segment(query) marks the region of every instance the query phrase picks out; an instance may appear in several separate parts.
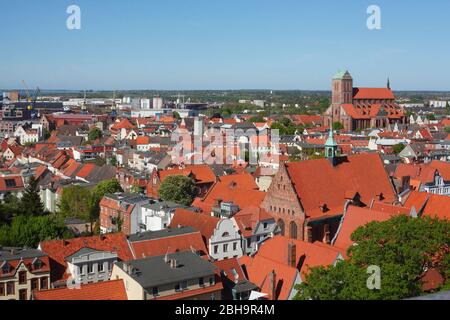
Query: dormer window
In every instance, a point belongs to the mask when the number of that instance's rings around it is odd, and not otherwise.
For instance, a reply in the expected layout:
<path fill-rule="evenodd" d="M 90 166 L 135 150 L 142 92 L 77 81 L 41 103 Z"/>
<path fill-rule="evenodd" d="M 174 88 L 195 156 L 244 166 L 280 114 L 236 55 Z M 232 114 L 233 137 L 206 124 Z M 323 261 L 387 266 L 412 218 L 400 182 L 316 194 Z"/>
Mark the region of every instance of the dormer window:
<path fill-rule="evenodd" d="M 33 268 L 37 270 L 42 268 L 43 267 L 43 263 L 42 260 L 38 259 L 35 259 L 33 262 Z"/>
<path fill-rule="evenodd" d="M 11 265 L 7 262 L 5 261 L 1 266 L 2 273 L 6 274 L 10 272 L 11 268 Z"/>

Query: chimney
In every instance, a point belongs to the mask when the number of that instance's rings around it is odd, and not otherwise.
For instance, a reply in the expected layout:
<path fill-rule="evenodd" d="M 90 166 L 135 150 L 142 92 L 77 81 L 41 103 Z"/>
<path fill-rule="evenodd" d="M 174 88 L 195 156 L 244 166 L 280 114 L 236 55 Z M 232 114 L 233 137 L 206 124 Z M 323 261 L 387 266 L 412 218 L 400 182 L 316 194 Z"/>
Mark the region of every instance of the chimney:
<path fill-rule="evenodd" d="M 177 261 L 176 259 L 172 259 L 171 261 L 170 259 L 170 268 L 172 269 L 176 269 L 178 266 Z"/>
<path fill-rule="evenodd" d="M 291 267 L 296 268 L 296 244 L 292 242 L 288 243 L 288 256 L 287 254 L 288 259 L 287 264 Z"/>
<path fill-rule="evenodd" d="M 276 278 L 276 274 L 274 269 L 270 274 L 269 277 L 269 299 L 272 300 L 276 300 L 276 282 L 277 284 Z"/>

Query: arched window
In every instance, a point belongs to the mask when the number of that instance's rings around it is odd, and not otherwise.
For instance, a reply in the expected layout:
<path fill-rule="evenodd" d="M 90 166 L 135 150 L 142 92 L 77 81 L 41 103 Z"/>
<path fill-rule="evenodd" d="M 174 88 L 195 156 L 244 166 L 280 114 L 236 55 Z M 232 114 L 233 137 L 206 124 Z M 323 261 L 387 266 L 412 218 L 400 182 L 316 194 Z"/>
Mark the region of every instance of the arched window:
<path fill-rule="evenodd" d="M 290 238 L 293 239 L 297 239 L 297 226 L 295 222 L 293 220 L 290 224 Z"/>
<path fill-rule="evenodd" d="M 286 235 L 285 234 L 285 224 L 283 220 L 281 218 L 277 223 L 280 230 L 282 236 Z"/>

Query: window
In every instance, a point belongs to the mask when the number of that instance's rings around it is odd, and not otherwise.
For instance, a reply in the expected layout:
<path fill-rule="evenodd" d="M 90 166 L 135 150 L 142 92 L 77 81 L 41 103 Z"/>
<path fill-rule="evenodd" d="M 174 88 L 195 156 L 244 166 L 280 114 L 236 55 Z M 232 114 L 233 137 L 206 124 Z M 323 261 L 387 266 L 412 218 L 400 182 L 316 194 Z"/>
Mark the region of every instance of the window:
<path fill-rule="evenodd" d="M 237 249 L 237 242 L 234 242 L 233 245 L 233 251 L 236 251 Z"/>
<path fill-rule="evenodd" d="M 28 300 L 27 297 L 27 291 L 26 289 L 22 289 L 20 290 L 19 291 L 19 300 Z"/>
<path fill-rule="evenodd" d="M 199 286 L 202 287 L 204 286 L 204 279 L 203 278 L 199 278 Z"/>
<path fill-rule="evenodd" d="M 41 290 L 45 290 L 48 289 L 48 278 L 46 277 L 44 277 L 40 279 L 40 288 Z"/>
<path fill-rule="evenodd" d="M 225 254 L 228 250 L 228 244 L 224 244 L 223 247 L 223 251 Z"/>
<path fill-rule="evenodd" d="M 35 278 L 31 280 L 31 290 L 36 290 L 40 289 L 37 287 L 39 286 L 38 279 Z"/>
<path fill-rule="evenodd" d="M 0 296 L 4 296 L 5 294 L 5 285 L 4 283 L 0 283 Z"/>
<path fill-rule="evenodd" d="M 159 295 L 159 291 L 158 287 L 154 287 L 153 286 L 152 291 L 153 296 L 158 296 Z"/>
<path fill-rule="evenodd" d="M 8 282 L 7 285 L 7 295 L 14 295 L 15 293 L 15 283 L 13 282 Z"/>
<path fill-rule="evenodd" d="M 176 292 L 180 292 L 181 291 L 180 284 L 176 284 L 175 286 L 175 290 Z"/>
<path fill-rule="evenodd" d="M 103 263 L 99 263 L 98 266 L 98 270 L 99 272 L 103 272 L 104 270 L 104 264 Z"/>
<path fill-rule="evenodd" d="M 22 285 L 27 283 L 27 273 L 26 271 L 22 271 L 20 272 L 19 273 L 19 284 Z"/>
<path fill-rule="evenodd" d="M 182 290 L 186 290 L 188 287 L 188 282 L 186 281 L 182 281 L 181 284 L 181 288 Z"/>
<path fill-rule="evenodd" d="M 88 272 L 89 274 L 94 273 L 93 266 L 93 264 L 88 264 Z"/>
<path fill-rule="evenodd" d="M 264 230 L 265 229 L 269 228 L 268 227 L 268 223 L 264 222 L 266 223 L 263 223 Z M 290 209 L 289 212 L 290 214 Z"/>
<path fill-rule="evenodd" d="M 211 286 L 214 285 L 214 278 L 212 277 L 210 278 L 209 279 L 209 283 Z"/>
<path fill-rule="evenodd" d="M 218 252 L 218 245 L 215 245 L 214 248 L 214 254 L 217 254 Z"/>
<path fill-rule="evenodd" d="M 79 270 L 78 271 L 80 275 L 85 275 L 85 266 L 83 265 L 79 267 L 78 266 Z"/>

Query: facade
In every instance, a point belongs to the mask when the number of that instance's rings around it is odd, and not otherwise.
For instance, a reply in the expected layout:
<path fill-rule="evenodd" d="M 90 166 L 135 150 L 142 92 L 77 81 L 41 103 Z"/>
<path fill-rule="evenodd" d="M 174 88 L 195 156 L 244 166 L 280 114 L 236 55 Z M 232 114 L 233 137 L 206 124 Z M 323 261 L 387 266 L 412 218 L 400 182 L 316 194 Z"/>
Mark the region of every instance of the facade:
<path fill-rule="evenodd" d="M 91 248 L 86 247 L 65 258 L 69 269 L 73 279 L 75 279 L 76 283 L 85 284 L 95 283 L 109 280 L 113 265 L 118 259 L 117 253 L 110 252 L 91 249 Z"/>
<path fill-rule="evenodd" d="M 363 154 L 341 157 L 337 156 L 337 146 L 331 131 L 325 146 L 326 159 L 311 160 L 287 163 L 281 166 L 270 187 L 261 207 L 275 218 L 282 234 L 294 239 L 298 239 L 310 242 L 319 241 L 329 243 L 336 231 L 345 208 L 350 203 L 357 206 L 369 205 L 371 201 L 376 200 L 391 203 L 396 200 L 396 194 L 393 186 L 385 170 L 379 154 Z"/>
<path fill-rule="evenodd" d="M 324 124 L 328 126 L 333 123 L 338 122 L 342 123 L 346 131 L 352 131 L 361 130 L 369 128 L 375 128 L 388 127 L 389 124 L 400 123 L 405 124 L 407 120 L 404 112 L 395 101 L 395 97 L 390 87 L 389 80 L 386 88 L 357 88 L 353 87 L 353 79 L 348 71 L 344 72 L 340 72 L 333 77 L 332 84 L 332 104 L 325 113 Z"/>
<path fill-rule="evenodd" d="M 175 211 L 178 208 L 186 208 L 183 206 L 172 202 L 162 201 L 155 201 L 155 202 L 143 205 L 141 209 L 140 228 L 140 232 L 149 231 L 158 231 L 167 228 L 170 224 Z"/>
<path fill-rule="evenodd" d="M 103 234 L 120 231 L 128 235 L 136 233 L 141 230 L 140 226 L 141 222 L 140 220 L 142 216 L 142 206 L 150 203 L 152 199 L 139 194 L 116 193 L 104 196 L 100 203 L 100 229 Z"/>
<path fill-rule="evenodd" d="M 208 250 L 209 256 L 216 260 L 220 260 L 239 257 L 243 255 L 242 242 L 242 238 L 240 234 L 239 228 L 236 222 L 233 218 L 220 218 L 201 213 L 183 209 L 176 209 L 175 214 L 171 222 L 170 228 L 184 227 L 189 226 L 200 231 Z"/>
<path fill-rule="evenodd" d="M 127 294 L 129 300 L 220 300 L 223 287 L 219 277 L 216 274 L 216 267 L 208 261 L 189 251 L 170 254 L 125 262 L 115 263 L 112 275 L 113 280 L 123 279 Z"/>
<path fill-rule="evenodd" d="M 49 289 L 50 283 L 50 264 L 48 256 L 40 250 L 13 248 L 0 248 L 0 300 L 31 300 L 33 290 L 45 290 Z"/>

